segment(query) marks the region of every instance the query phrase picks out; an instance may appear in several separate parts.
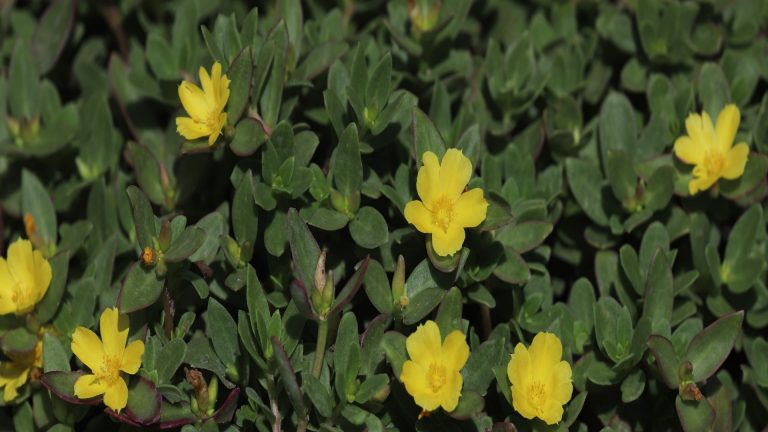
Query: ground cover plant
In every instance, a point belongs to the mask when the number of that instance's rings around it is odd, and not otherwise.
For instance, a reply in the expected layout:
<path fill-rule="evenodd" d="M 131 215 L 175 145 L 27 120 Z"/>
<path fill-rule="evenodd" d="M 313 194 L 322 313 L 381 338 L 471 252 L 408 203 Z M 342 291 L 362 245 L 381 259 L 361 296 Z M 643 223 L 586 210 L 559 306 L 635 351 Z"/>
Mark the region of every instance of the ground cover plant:
<path fill-rule="evenodd" d="M 209 431 L 761 431 L 768 421 L 768 304 L 765 199 L 768 188 L 768 2 L 751 0 L 552 0 L 282 0 L 263 2 L 190 0 L 0 1 L 0 431 L 204 430 Z"/>

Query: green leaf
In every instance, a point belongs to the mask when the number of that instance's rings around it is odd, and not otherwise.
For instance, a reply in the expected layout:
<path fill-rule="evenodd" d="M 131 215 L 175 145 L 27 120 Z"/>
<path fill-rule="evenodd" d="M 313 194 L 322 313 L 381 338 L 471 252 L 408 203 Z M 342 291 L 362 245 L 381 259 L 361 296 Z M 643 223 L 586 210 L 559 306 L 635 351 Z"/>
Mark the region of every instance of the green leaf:
<path fill-rule="evenodd" d="M 176 57 L 170 44 L 166 38 L 162 36 L 161 32 L 157 31 L 153 31 L 148 34 L 146 44 L 146 55 L 147 61 L 153 72 L 159 79 L 166 80 L 173 80 L 178 77 L 180 67 L 176 63 Z"/>
<path fill-rule="evenodd" d="M 18 38 L 15 44 L 8 71 L 8 102 L 11 115 L 17 118 L 31 120 L 40 113 L 39 81 L 39 72 L 35 63 L 32 58 L 32 52 L 28 42 L 23 38 Z"/>
<path fill-rule="evenodd" d="M 436 307 L 441 301 L 444 295 L 444 291 L 439 288 L 427 288 L 420 291 L 414 295 L 409 297 L 409 302 L 403 313 L 403 323 L 407 325 L 415 324 L 420 321 Z"/>
<path fill-rule="evenodd" d="M 361 159 L 357 127 L 353 124 L 349 124 L 339 139 L 339 142 L 333 154 L 331 166 L 334 183 L 337 189 L 346 197 L 350 196 L 351 194 L 359 192 L 363 179 L 363 171 Z"/>
<path fill-rule="evenodd" d="M 140 247 L 154 247 L 154 241 L 157 237 L 157 228 L 155 224 L 155 217 L 151 205 L 147 199 L 146 195 L 141 190 L 134 186 L 127 187 L 127 194 L 133 210 L 133 216 L 137 239 Z"/>
<path fill-rule="evenodd" d="M 621 394 L 621 399 L 623 403 L 629 403 L 638 399 L 641 395 L 645 387 L 646 380 L 645 375 L 640 368 L 629 373 L 620 386 Z"/>
<path fill-rule="evenodd" d="M 33 217 L 36 230 L 40 235 L 45 243 L 50 249 L 56 244 L 57 236 L 57 220 L 56 215 L 50 195 L 38 178 L 30 171 L 25 169 L 22 171 L 21 194 L 21 210 L 24 215 L 29 214 Z"/>
<path fill-rule="evenodd" d="M 132 379 L 132 382 L 128 389 L 128 398 L 124 415 L 140 425 L 150 425 L 155 423 L 159 420 L 161 412 L 162 398 L 155 386 L 151 381 L 143 377 L 139 376 Z"/>
<path fill-rule="evenodd" d="M 368 249 L 373 249 L 385 244 L 389 241 L 389 230 L 385 219 L 375 208 L 366 206 L 359 209 L 352 220 L 349 223 L 349 227 L 350 233 L 356 244 Z"/>
<path fill-rule="evenodd" d="M 445 141 L 427 115 L 415 106 L 412 111 L 412 132 L 415 157 L 418 161 L 421 161 L 425 152 L 430 151 L 436 154 L 440 161 L 446 149 Z"/>
<path fill-rule="evenodd" d="M 370 301 L 379 312 L 386 314 L 391 314 L 394 310 L 394 299 L 393 299 L 389 281 L 383 268 L 379 262 L 372 259 L 369 263 L 367 271 L 365 275 L 363 283 L 365 291 Z"/>
<path fill-rule="evenodd" d="M 341 401 L 347 400 L 348 389 L 350 385 L 358 375 L 360 354 L 360 347 L 357 320 L 354 313 L 348 311 L 342 317 L 338 328 L 333 357 L 334 367 L 336 373 L 334 386 Z"/>
<path fill-rule="evenodd" d="M 627 159 L 631 161 L 635 151 L 638 133 L 635 114 L 632 105 L 624 94 L 620 93 L 612 92 L 606 98 L 601 107 L 599 119 L 599 136 L 600 140 L 601 157 L 604 163 L 609 160 L 610 151 L 623 151 L 626 155 Z"/>
<path fill-rule="evenodd" d="M 37 340 L 37 336 L 25 327 L 19 327 L 4 333 L 0 340 L 3 352 L 6 354 L 27 354 L 34 351 Z"/>
<path fill-rule="evenodd" d="M 249 170 L 243 174 L 232 199 L 232 225 L 235 237 L 240 244 L 244 249 L 252 250 L 258 233 L 258 212 L 255 204 L 252 181 L 252 172 Z M 241 258 L 245 261 L 250 261 L 250 252 Z"/>
<path fill-rule="evenodd" d="M 210 338 L 213 345 L 214 350 L 225 366 L 234 365 L 240 355 L 240 351 L 236 323 L 225 307 L 211 297 L 209 297 L 206 321 L 206 331 Z"/>
<path fill-rule="evenodd" d="M 47 332 L 42 335 L 42 349 L 43 347 L 42 357 L 44 372 L 59 371 L 70 372 L 70 358 L 71 354 L 65 349 L 60 339 Z"/>
<path fill-rule="evenodd" d="M 327 418 L 331 416 L 334 405 L 334 400 L 327 388 L 315 377 L 307 374 L 303 376 L 303 387 L 312 403 L 322 417 Z"/>
<path fill-rule="evenodd" d="M 45 75 L 54 66 L 69 38 L 73 25 L 76 3 L 72 0 L 57 0 L 52 1 L 42 16 L 32 39 L 31 47 L 39 73 Z"/>
<path fill-rule="evenodd" d="M 581 159 L 569 158 L 565 163 L 567 176 L 569 187 L 577 202 L 591 220 L 601 226 L 608 226 L 608 216 L 604 200 L 603 187 L 604 181 L 601 176 L 599 167 L 593 162 Z"/>
<path fill-rule="evenodd" d="M 462 294 L 458 287 L 452 287 L 445 295 L 438 309 L 435 321 L 438 325 L 441 334 L 444 338 L 454 330 L 461 330 L 462 316 Z"/>
<path fill-rule="evenodd" d="M 713 120 L 716 119 L 721 110 L 727 103 L 731 102 L 731 96 L 729 84 L 720 66 L 714 63 L 704 63 L 699 71 L 697 89 L 698 97 L 704 109 L 710 116 Z"/>
<path fill-rule="evenodd" d="M 693 432 L 711 430 L 711 427 L 715 420 L 715 413 L 708 400 L 705 397 L 698 401 L 690 401 L 684 400 L 677 394 L 675 402 L 676 409 L 682 428 L 684 432 Z"/>
<path fill-rule="evenodd" d="M 504 257 L 500 263 L 493 272 L 495 276 L 505 282 L 515 284 L 524 284 L 530 277 L 530 269 L 524 259 L 515 251 L 511 248 L 507 247 L 504 250 Z"/>
<path fill-rule="evenodd" d="M 725 250 L 724 263 L 731 264 L 735 264 L 740 258 L 749 256 L 754 247 L 755 241 L 761 233 L 758 231 L 764 227 L 762 206 L 758 205 L 753 205 L 739 217 L 731 230 Z"/>
<path fill-rule="evenodd" d="M 485 402 L 483 398 L 479 393 L 472 391 L 462 391 L 457 407 L 449 415 L 453 418 L 461 420 L 467 420 L 477 415 L 482 411 L 485 405 Z"/>
<path fill-rule="evenodd" d="M 684 356 L 685 360 L 690 361 L 693 366 L 692 376 L 694 381 L 699 382 L 706 380 L 718 370 L 730 353 L 740 332 L 744 314 L 742 310 L 722 317 L 699 332 L 691 341 Z"/>
<path fill-rule="evenodd" d="M 64 294 L 68 274 L 70 254 L 69 252 L 64 252 L 58 254 L 49 260 L 52 272 L 52 280 L 44 297 L 37 306 L 37 318 L 41 323 L 45 323 L 51 320 L 55 315 L 61 303 L 61 300 Z"/>
<path fill-rule="evenodd" d="M 392 368 L 394 375 L 398 377 L 401 375 L 403 363 L 407 360 L 406 347 L 406 338 L 403 334 L 391 331 L 385 333 L 381 341 L 381 347 L 384 352 L 386 357 Z"/>
<path fill-rule="evenodd" d="M 541 221 L 527 221 L 513 226 L 504 227 L 496 231 L 496 238 L 504 245 L 510 247 L 519 253 L 524 253 L 534 249 L 543 243 L 546 238 L 551 234 L 553 227 L 552 223 Z"/>
<path fill-rule="evenodd" d="M 390 90 L 390 82 L 392 71 L 392 60 L 391 56 L 388 52 L 382 58 L 373 71 L 368 82 L 366 93 L 365 113 L 373 116 L 374 120 L 381 111 L 389 98 Z"/>
<path fill-rule="evenodd" d="M 303 399 L 303 394 L 301 389 L 298 384 L 297 380 L 289 359 L 282 345 L 276 336 L 271 336 L 271 342 L 274 352 L 274 357 L 276 361 L 281 381 L 286 390 L 290 401 L 299 418 L 303 417 L 306 411 Z"/>
<path fill-rule="evenodd" d="M 376 374 L 363 381 L 355 395 L 355 402 L 358 403 L 363 404 L 371 400 L 374 396 L 385 388 L 389 383 L 389 376 L 386 374 Z"/>
<path fill-rule="evenodd" d="M 314 287 L 314 277 L 315 271 L 320 254 L 320 249 L 312 234 L 295 209 L 291 208 L 288 213 L 288 220 L 289 230 L 288 237 L 295 270 L 299 279 L 303 282 L 305 286 L 310 288 Z"/>
<path fill-rule="evenodd" d="M 672 320 L 673 302 L 673 275 L 666 255 L 662 249 L 657 249 L 648 272 L 645 288 L 643 316 L 649 318 L 654 324 L 654 329 L 658 329 L 660 325 L 666 325 L 665 334 L 669 329 L 669 324 Z"/>
<path fill-rule="evenodd" d="M 125 313 L 129 313 L 149 307 L 157 301 L 162 291 L 164 280 L 158 279 L 155 274 L 154 270 L 149 269 L 136 262 L 129 270 L 119 294 L 117 303 L 121 312 Z"/>
<path fill-rule="evenodd" d="M 619 149 L 609 149 L 607 152 L 607 160 L 605 160 L 606 172 L 608 180 L 614 195 L 619 201 L 623 201 L 636 195 L 637 179 L 632 162 L 626 151 Z"/>
<path fill-rule="evenodd" d="M 261 124 L 250 118 L 244 118 L 238 122 L 235 131 L 234 137 L 229 144 L 232 152 L 241 157 L 245 157 L 253 155 L 267 140 L 267 136 Z"/>
<path fill-rule="evenodd" d="M 167 251 L 164 252 L 163 259 L 169 263 L 175 263 L 183 261 L 191 256 L 203 245 L 206 240 L 206 232 L 201 228 L 194 226 L 186 228 L 182 233 L 178 234 Z"/>
<path fill-rule="evenodd" d="M 245 46 L 233 61 L 227 72 L 227 76 L 231 80 L 230 91 L 230 96 L 227 107 L 227 122 L 232 125 L 236 124 L 245 111 L 248 104 L 251 91 L 251 82 L 253 70 L 252 55 L 250 46 Z"/>
<path fill-rule="evenodd" d="M 463 371 L 464 379 L 464 389 L 475 391 L 484 396 L 488 388 L 494 378 L 493 368 L 502 364 L 506 369 L 506 361 L 510 358 L 505 348 L 506 339 L 489 340 L 484 342 L 470 352 L 470 356 Z"/>
<path fill-rule="evenodd" d="M 172 339 L 162 347 L 158 354 L 157 361 L 157 368 L 158 384 L 171 383 L 171 381 L 176 372 L 183 362 L 186 354 L 186 343 L 181 339 L 175 338 Z"/>

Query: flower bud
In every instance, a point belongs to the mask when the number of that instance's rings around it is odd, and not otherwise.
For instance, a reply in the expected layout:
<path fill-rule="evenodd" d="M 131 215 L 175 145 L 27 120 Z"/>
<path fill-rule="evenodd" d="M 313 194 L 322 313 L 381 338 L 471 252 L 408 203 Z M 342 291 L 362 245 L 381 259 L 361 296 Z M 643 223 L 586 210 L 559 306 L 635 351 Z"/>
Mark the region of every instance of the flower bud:
<path fill-rule="evenodd" d="M 402 308 L 403 304 L 403 298 L 405 298 L 405 302 L 407 305 L 408 300 L 405 294 L 405 266 L 404 257 L 400 255 L 397 262 L 394 274 L 393 275 L 391 285 L 392 296 L 394 304 Z"/>
<path fill-rule="evenodd" d="M 156 253 L 152 247 L 146 246 L 143 250 L 141 257 L 141 260 L 144 265 L 148 267 L 154 265 L 157 261 Z"/>
<path fill-rule="evenodd" d="M 322 291 L 326 284 L 326 273 L 325 269 L 326 257 L 327 253 L 325 249 L 323 249 L 320 254 L 317 261 L 316 266 L 314 277 L 314 286 L 317 291 Z"/>
<path fill-rule="evenodd" d="M 158 240 L 159 242 L 159 246 L 160 250 L 164 252 L 168 250 L 171 244 L 171 232 L 170 223 L 168 219 L 163 219 L 161 223 L 160 231 Z"/>

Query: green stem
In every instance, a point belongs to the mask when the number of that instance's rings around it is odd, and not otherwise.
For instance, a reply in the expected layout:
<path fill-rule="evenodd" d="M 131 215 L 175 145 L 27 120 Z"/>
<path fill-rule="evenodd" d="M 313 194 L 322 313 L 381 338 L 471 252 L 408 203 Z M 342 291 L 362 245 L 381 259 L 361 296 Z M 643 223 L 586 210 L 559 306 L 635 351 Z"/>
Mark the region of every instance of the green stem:
<path fill-rule="evenodd" d="M 323 361 L 325 353 L 328 333 L 328 320 L 320 320 L 318 323 L 318 338 L 316 348 L 312 373 L 315 378 L 319 378 L 321 373 Z"/>

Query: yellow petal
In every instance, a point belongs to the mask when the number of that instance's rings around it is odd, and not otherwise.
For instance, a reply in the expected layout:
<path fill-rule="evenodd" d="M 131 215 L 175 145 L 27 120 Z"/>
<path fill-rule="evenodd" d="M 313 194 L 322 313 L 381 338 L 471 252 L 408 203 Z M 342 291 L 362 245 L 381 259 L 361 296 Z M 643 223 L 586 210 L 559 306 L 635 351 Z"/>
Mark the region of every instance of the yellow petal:
<path fill-rule="evenodd" d="M 128 389 L 126 383 L 123 379 L 124 378 L 118 377 L 112 385 L 108 386 L 104 394 L 104 404 L 118 413 L 127 405 L 128 393 Z"/>
<path fill-rule="evenodd" d="M 461 195 L 469 181 L 472 173 L 472 168 L 471 161 L 463 155 L 461 151 L 456 149 L 448 149 L 443 157 L 440 168 L 440 186 L 446 195 L 453 199 L 457 199 Z"/>
<path fill-rule="evenodd" d="M 187 81 L 183 81 L 179 87 L 178 90 L 179 97 L 183 107 L 190 117 L 199 122 L 205 122 L 209 114 L 209 107 L 204 92 L 196 85 Z"/>
<path fill-rule="evenodd" d="M 433 231 L 432 218 L 432 214 L 424 205 L 421 201 L 409 201 L 404 208 L 404 215 L 407 222 L 415 226 L 417 230 L 423 233 L 430 233 Z"/>
<path fill-rule="evenodd" d="M 561 404 L 550 403 L 545 409 L 540 417 L 543 421 L 549 425 L 553 425 L 559 422 L 562 418 L 564 410 Z"/>
<path fill-rule="evenodd" d="M 17 300 L 16 305 L 16 314 L 29 312 L 45 293 L 51 280 L 51 270 L 50 266 L 39 251 L 33 251 L 31 241 L 19 239 L 10 245 L 8 249 L 8 255 L 7 266 L 12 278 L 16 280 L 18 289 L 23 291 L 22 301 Z"/>
<path fill-rule="evenodd" d="M 465 238 L 465 232 L 463 228 L 456 223 L 452 223 L 446 232 L 440 229 L 438 229 L 432 232 L 432 245 L 435 252 L 440 256 L 447 256 L 452 255 L 461 249 Z"/>
<path fill-rule="evenodd" d="M 188 117 L 177 117 L 176 120 L 177 132 L 188 140 L 194 140 L 211 134 L 211 131 L 207 124 L 198 122 Z"/>
<path fill-rule="evenodd" d="M 562 360 L 562 345 L 558 337 L 551 333 L 545 332 L 540 332 L 535 337 L 529 349 L 529 353 L 532 366 L 533 376 L 537 379 L 543 382 L 547 382 L 547 380 L 553 367 Z"/>
<path fill-rule="evenodd" d="M 214 145 L 216 141 L 221 134 L 221 131 L 226 123 L 227 116 L 225 112 L 219 115 L 219 119 L 216 127 L 210 130 L 210 134 L 208 138 L 208 143 L 209 147 Z"/>
<path fill-rule="evenodd" d="M 141 340 L 136 340 L 127 345 L 123 354 L 121 365 L 121 370 L 126 373 L 131 374 L 135 374 L 141 366 L 142 358 L 145 349 L 144 344 Z"/>
<path fill-rule="evenodd" d="M 749 152 L 749 148 L 746 143 L 739 143 L 727 152 L 725 166 L 721 176 L 730 180 L 738 178 L 743 175 Z"/>
<path fill-rule="evenodd" d="M 113 357 L 122 358 L 125 348 L 129 331 L 129 321 L 128 316 L 124 314 L 120 314 L 117 308 L 106 308 L 103 312 L 100 318 L 100 332 L 105 354 Z"/>
<path fill-rule="evenodd" d="M 691 139 L 699 146 L 710 148 L 714 145 L 715 136 L 714 129 L 711 119 L 707 113 L 704 110 L 701 115 L 695 113 L 691 113 L 686 120 L 686 130 Z"/>
<path fill-rule="evenodd" d="M 450 412 L 454 410 L 458 404 L 460 398 L 463 381 L 462 375 L 457 371 L 453 372 L 448 372 L 447 380 L 441 391 L 441 406 L 446 412 Z"/>
<path fill-rule="evenodd" d="M 425 323 L 418 326 L 415 332 L 410 335 L 406 341 L 406 347 L 410 359 L 422 365 L 427 365 L 434 360 L 436 356 L 440 355 L 442 344 L 440 332 L 437 324 L 430 320 Z"/>
<path fill-rule="evenodd" d="M 716 126 L 716 134 L 719 147 L 724 153 L 729 150 L 733 144 L 740 122 L 740 110 L 733 104 L 729 104 L 721 110 L 718 116 Z"/>
<path fill-rule="evenodd" d="M 423 409 L 430 411 L 437 409 L 441 403 L 440 397 L 433 392 L 427 381 L 427 371 L 426 367 L 414 361 L 409 360 L 403 363 L 403 367 L 400 378 L 409 394 L 414 398 L 414 402 Z"/>
<path fill-rule="evenodd" d="M 419 170 L 417 177 L 417 192 L 422 201 L 429 207 L 434 199 L 439 198 L 442 186 L 440 183 L 440 164 L 435 153 L 428 151 L 422 155 L 423 166 Z"/>
<path fill-rule="evenodd" d="M 687 136 L 684 136 L 677 139 L 674 144 L 674 153 L 682 162 L 689 164 L 699 164 L 703 162 L 704 156 L 706 150 L 704 146 L 698 146 L 697 143 Z"/>
<path fill-rule="evenodd" d="M 107 388 L 107 387 L 104 381 L 99 379 L 96 375 L 87 374 L 79 377 L 75 382 L 74 387 L 74 395 L 81 399 L 89 399 L 104 394 Z"/>
<path fill-rule="evenodd" d="M 705 177 L 697 177 L 693 179 L 689 182 L 689 191 L 690 195 L 694 195 L 700 191 L 703 191 L 708 189 L 717 181 L 717 177 L 713 176 L 707 176 Z"/>
<path fill-rule="evenodd" d="M 217 105 L 216 92 L 214 87 L 213 78 L 216 77 L 217 67 L 218 65 L 218 73 L 220 77 L 221 67 L 217 61 L 212 68 L 213 77 L 209 75 L 206 69 L 202 65 L 199 69 L 199 77 L 206 103 L 208 106 L 209 110 Z"/>
<path fill-rule="evenodd" d="M 98 336 L 92 331 L 84 327 L 77 327 L 72 336 L 72 340 L 71 347 L 72 351 L 80 360 L 83 363 L 93 371 L 99 371 L 103 365 L 104 359 L 104 348 L 102 343 Z"/>
<path fill-rule="evenodd" d="M 514 351 L 507 366 L 507 376 L 513 388 L 523 389 L 528 386 L 532 371 L 531 370 L 531 362 L 529 353 L 524 344 L 518 343 L 515 347 Z"/>
<path fill-rule="evenodd" d="M 18 388 L 26 383 L 28 376 L 29 369 L 23 365 L 13 362 L 0 362 L 0 387 L 4 387 L 3 401 L 8 402 L 14 399 L 18 396 Z"/>
<path fill-rule="evenodd" d="M 16 311 L 16 304 L 13 298 L 13 288 L 17 283 L 15 279 L 10 273 L 7 262 L 4 258 L 0 257 L 0 315 L 11 313 Z"/>
<path fill-rule="evenodd" d="M 460 330 L 455 330 L 448 335 L 445 339 L 442 346 L 442 357 L 449 374 L 452 371 L 459 371 L 463 368 L 467 361 L 470 353 L 469 347 L 466 341 L 466 337 Z"/>
<path fill-rule="evenodd" d="M 512 396 L 512 400 L 513 408 L 522 416 L 527 419 L 532 419 L 537 416 L 537 412 L 535 408 L 531 405 L 526 393 L 526 389 L 522 388 L 518 386 L 512 386 L 511 390 Z"/>
<path fill-rule="evenodd" d="M 485 220 L 487 211 L 488 204 L 483 195 L 483 189 L 476 188 L 462 194 L 456 202 L 454 209 L 454 222 L 463 227 L 476 227 Z"/>
<path fill-rule="evenodd" d="M 561 361 L 552 369 L 548 385 L 547 394 L 551 395 L 550 400 L 557 404 L 562 405 L 568 402 L 571 398 L 573 390 L 572 379 L 572 372 L 570 364 L 565 361 Z"/>

